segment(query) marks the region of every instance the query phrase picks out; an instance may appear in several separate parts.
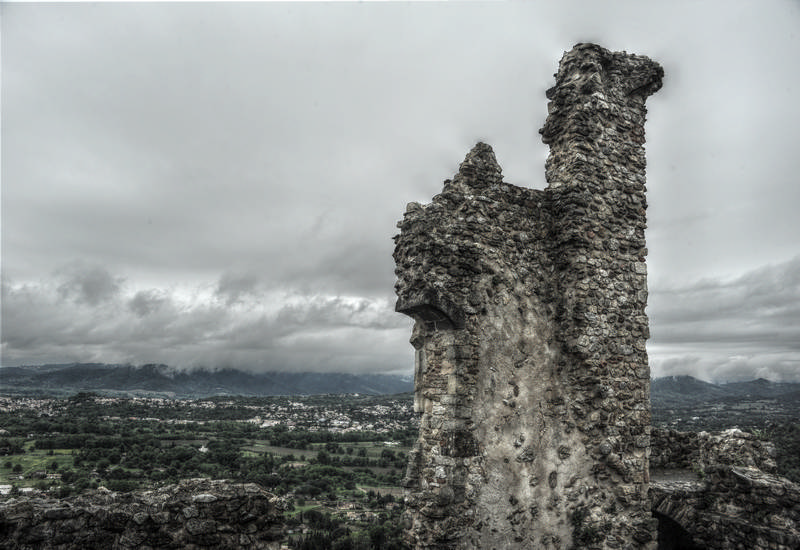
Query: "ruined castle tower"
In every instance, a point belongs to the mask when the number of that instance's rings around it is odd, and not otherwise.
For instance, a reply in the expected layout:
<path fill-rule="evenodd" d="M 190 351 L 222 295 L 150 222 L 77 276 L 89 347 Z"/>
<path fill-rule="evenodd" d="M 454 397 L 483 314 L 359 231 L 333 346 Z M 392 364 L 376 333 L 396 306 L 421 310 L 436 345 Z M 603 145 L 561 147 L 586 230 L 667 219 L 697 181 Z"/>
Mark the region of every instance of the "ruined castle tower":
<path fill-rule="evenodd" d="M 546 164 L 547 189 L 541 191 L 505 184 L 491 147 L 480 142 L 468 154 L 454 177 L 428 205 L 409 204 L 396 239 L 397 310 L 416 320 L 411 341 L 416 351 L 415 406 L 421 417 L 419 438 L 410 454 L 407 475 L 409 540 L 415 548 L 655 548 L 655 525 L 647 503 L 650 420 L 648 362 L 645 344 L 648 337 L 645 230 L 646 222 L 644 128 L 646 98 L 660 88 L 663 71 L 659 65 L 645 57 L 609 51 L 593 44 L 578 44 L 562 58 L 554 87 L 548 90 L 549 114 L 541 133 L 551 152 Z"/>

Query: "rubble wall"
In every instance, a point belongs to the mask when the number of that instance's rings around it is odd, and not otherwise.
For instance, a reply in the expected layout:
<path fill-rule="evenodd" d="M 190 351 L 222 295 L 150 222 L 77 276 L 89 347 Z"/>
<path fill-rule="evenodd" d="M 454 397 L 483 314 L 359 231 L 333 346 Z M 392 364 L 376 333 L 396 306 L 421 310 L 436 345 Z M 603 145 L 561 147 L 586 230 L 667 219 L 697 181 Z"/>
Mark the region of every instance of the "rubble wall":
<path fill-rule="evenodd" d="M 46 497 L 11 499 L 0 504 L 0 547 L 7 549 L 65 550 L 69 549 L 94 550 L 148 548 L 173 549 L 278 549 L 283 532 L 283 513 L 286 503 L 254 484 L 235 484 L 222 480 L 195 479 L 145 492 L 120 493 L 101 491 L 60 499 Z"/>
<path fill-rule="evenodd" d="M 775 474 L 778 468 L 775 459 L 776 451 L 773 443 L 759 439 L 753 435 L 735 428 L 718 433 L 698 432 L 683 432 L 671 429 L 653 428 L 651 436 L 651 448 L 650 465 L 651 469 L 687 469 L 702 473 L 708 468 L 718 466 L 742 466 L 756 468 L 770 474 Z"/>
<path fill-rule="evenodd" d="M 713 465 L 705 468 L 702 481 L 691 483 L 654 483 L 650 492 L 653 512 L 667 517 L 678 523 L 691 536 L 693 547 L 709 550 L 724 550 L 734 548 L 745 548 L 755 550 L 795 550 L 800 547 L 800 485 L 789 480 L 750 466 L 728 465 Z M 744 454 L 733 460 L 753 458 Z"/>
<path fill-rule="evenodd" d="M 547 188 L 542 191 L 506 184 L 491 147 L 480 142 L 469 152 L 456 175 L 428 205 L 410 203 L 395 238 L 397 310 L 416 319 L 411 341 L 416 351 L 415 408 L 421 416 L 420 433 L 406 471 L 409 541 L 415 548 L 655 548 L 655 523 L 648 508 L 649 370 L 645 345 L 648 333 L 644 228 L 646 224 L 644 135 L 645 99 L 660 88 L 663 70 L 645 57 L 611 52 L 593 44 L 579 44 L 562 58 L 554 87 L 547 91 L 549 115 L 540 133 L 551 150 L 546 166 Z"/>
<path fill-rule="evenodd" d="M 650 463 L 653 480 L 650 486 L 651 509 L 662 519 L 667 517 L 692 539 L 682 545 L 664 544 L 664 548 L 692 547 L 711 550 L 733 548 L 788 550 L 800 547 L 800 485 L 776 474 L 775 449 L 773 444 L 735 428 L 717 433 L 681 432 L 669 429 L 653 429 L 652 434 Z M 660 535 L 674 542 L 675 525 L 662 521 Z"/>

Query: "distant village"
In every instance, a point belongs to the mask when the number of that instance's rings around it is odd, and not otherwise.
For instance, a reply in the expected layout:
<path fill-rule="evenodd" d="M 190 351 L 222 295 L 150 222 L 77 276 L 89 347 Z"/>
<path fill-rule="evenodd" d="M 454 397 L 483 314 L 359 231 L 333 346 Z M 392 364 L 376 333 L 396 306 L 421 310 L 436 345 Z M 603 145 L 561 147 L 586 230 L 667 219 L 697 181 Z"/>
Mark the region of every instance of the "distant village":
<path fill-rule="evenodd" d="M 300 429 L 311 432 L 320 431 L 343 433 L 366 431 L 382 433 L 405 429 L 418 422 L 410 400 L 396 399 L 379 404 L 366 404 L 362 406 L 343 405 L 343 401 L 331 395 L 329 400 L 316 395 L 313 402 L 304 401 L 297 397 L 269 398 L 273 402 L 265 404 L 244 404 L 238 399 L 221 400 L 217 399 L 179 400 L 156 397 L 114 397 L 92 396 L 96 404 L 106 408 L 117 406 L 136 406 L 153 411 L 159 411 L 178 408 L 187 410 L 189 418 L 166 418 L 162 416 L 124 417 L 112 415 L 101 415 L 100 419 L 113 421 L 127 420 L 173 424 L 204 424 L 210 420 L 206 418 L 191 418 L 191 411 L 197 409 L 203 410 L 246 409 L 252 411 L 252 416 L 233 420 L 252 423 L 261 428 L 284 426 L 290 431 Z M 26 397 L 0 397 L 0 412 L 35 411 L 38 416 L 45 417 L 54 416 L 63 412 L 66 402 L 62 399 Z M 8 432 L 0 425 L 0 436 Z M 348 396 L 348 400 L 358 396 Z"/>

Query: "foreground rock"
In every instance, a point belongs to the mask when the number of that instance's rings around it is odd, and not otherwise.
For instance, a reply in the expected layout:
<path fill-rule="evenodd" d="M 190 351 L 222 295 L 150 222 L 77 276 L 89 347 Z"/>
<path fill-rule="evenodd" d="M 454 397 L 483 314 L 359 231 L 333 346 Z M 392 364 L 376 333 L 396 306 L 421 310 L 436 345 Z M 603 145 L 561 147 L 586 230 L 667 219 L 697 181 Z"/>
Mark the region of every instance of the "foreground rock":
<path fill-rule="evenodd" d="M 283 501 L 254 484 L 235 484 L 222 480 L 194 479 L 147 492 L 115 493 L 103 490 L 66 499 L 34 498 L 11 499 L 0 504 L 0 547 L 8 549 L 150 549 L 226 549 L 239 548 L 268 549 L 279 548 L 282 531 L 282 512 L 285 506 Z"/>
<path fill-rule="evenodd" d="M 800 485 L 775 474 L 774 446 L 740 430 L 733 429 L 717 434 L 653 430 L 651 464 L 650 502 L 653 513 L 659 520 L 659 550 L 682 549 L 691 550 L 695 549 L 718 550 L 740 548 L 751 550 L 795 550 L 800 547 Z"/>

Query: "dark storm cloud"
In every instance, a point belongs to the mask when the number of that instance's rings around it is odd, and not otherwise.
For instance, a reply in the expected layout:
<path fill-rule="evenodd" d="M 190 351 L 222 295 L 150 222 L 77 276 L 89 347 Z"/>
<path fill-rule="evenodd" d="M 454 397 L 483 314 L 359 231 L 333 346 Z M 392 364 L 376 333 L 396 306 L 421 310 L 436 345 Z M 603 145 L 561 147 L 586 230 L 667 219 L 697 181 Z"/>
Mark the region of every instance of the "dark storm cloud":
<path fill-rule="evenodd" d="M 72 264 L 57 272 L 57 277 L 64 279 L 57 289 L 61 297 L 68 297 L 91 306 L 96 306 L 115 297 L 119 291 L 123 279 L 114 277 L 104 268 L 100 266 L 90 266 L 79 262 Z"/>
<path fill-rule="evenodd" d="M 254 293 L 258 284 L 258 279 L 255 274 L 239 273 L 225 273 L 219 280 L 216 290 L 216 295 L 224 300 L 227 305 L 231 305 Z"/>
<path fill-rule="evenodd" d="M 165 305 L 169 303 L 169 299 L 164 292 L 156 289 L 144 290 L 136 292 L 134 296 L 128 301 L 128 308 L 139 317 L 144 317 L 153 314 L 159 310 Z"/>
<path fill-rule="evenodd" d="M 705 376 L 717 369 L 739 372 L 763 359 L 785 374 L 792 366 L 791 327 L 797 326 L 797 310 L 781 305 L 791 297 L 771 276 L 790 277 L 781 267 L 757 268 L 797 256 L 800 155 L 800 106 L 796 60 L 800 47 L 800 6 L 795 2 L 562 3 L 224 3 L 4 4 L 2 20 L 2 198 L 3 364 L 77 360 L 122 361 L 257 368 L 410 370 L 409 321 L 393 312 L 392 235 L 408 201 L 429 202 L 477 140 L 492 143 L 508 182 L 542 188 L 546 150 L 537 133 L 547 114 L 545 94 L 560 56 L 576 42 L 594 40 L 612 49 L 648 54 L 666 67 L 665 87 L 648 102 L 649 263 L 654 364 L 669 371 L 681 363 Z"/>

